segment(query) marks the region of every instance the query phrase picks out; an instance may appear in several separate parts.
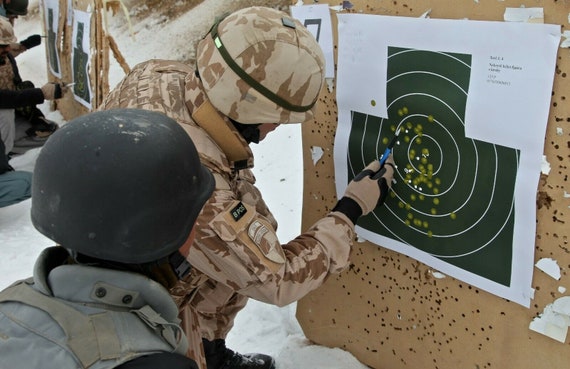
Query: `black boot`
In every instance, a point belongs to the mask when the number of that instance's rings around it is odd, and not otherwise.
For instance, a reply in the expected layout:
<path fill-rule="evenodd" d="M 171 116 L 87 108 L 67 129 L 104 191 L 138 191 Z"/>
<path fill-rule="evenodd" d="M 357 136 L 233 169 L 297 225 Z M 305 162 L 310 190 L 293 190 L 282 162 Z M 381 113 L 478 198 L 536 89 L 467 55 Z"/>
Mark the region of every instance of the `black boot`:
<path fill-rule="evenodd" d="M 207 369 L 275 369 L 275 364 L 274 359 L 270 356 L 256 353 L 250 354 L 239 354 L 227 348 L 223 339 L 218 339 L 211 341 L 203 339 L 203 342 L 207 365 Z"/>

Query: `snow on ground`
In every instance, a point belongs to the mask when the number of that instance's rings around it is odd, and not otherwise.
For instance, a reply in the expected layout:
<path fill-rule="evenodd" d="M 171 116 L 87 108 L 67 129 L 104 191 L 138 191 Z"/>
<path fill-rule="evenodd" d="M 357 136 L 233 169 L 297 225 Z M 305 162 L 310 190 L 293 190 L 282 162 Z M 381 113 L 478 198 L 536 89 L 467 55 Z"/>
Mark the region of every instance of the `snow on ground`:
<path fill-rule="evenodd" d="M 227 339 L 228 346 L 240 352 L 263 352 L 276 357 L 278 369 L 362 369 L 366 368 L 349 353 L 339 349 L 331 349 L 311 343 L 304 335 L 295 318 L 295 304 L 280 308 L 252 300 L 238 316 L 234 326 Z M 184 60 L 192 60 L 194 55 L 193 41 L 202 36 L 208 29 L 215 16 L 251 4 L 273 4 L 278 2 L 268 1 L 207 0 L 171 22 L 158 12 L 150 12 L 150 17 L 139 20 L 134 12 L 131 16 L 135 38 L 130 37 L 128 24 L 123 14 L 108 15 L 108 30 L 118 44 L 121 52 L 131 67 L 142 61 L 153 58 Z M 279 223 L 278 235 L 283 243 L 299 235 L 301 219 L 303 170 L 300 125 L 283 126 L 273 132 L 261 144 L 253 146 L 256 160 L 255 174 L 258 180 L 257 184 Z M 54 244 L 34 229 L 29 218 L 31 199 L 21 203 L 0 209 L 0 244 L 2 248 L 0 288 L 4 288 L 14 281 L 31 276 L 34 261 L 41 250 Z M 40 86 L 47 81 L 47 71 L 45 61 L 45 48 L 41 45 L 19 56 L 17 60 L 22 76 Z M 42 33 L 38 12 L 38 0 L 30 0 L 30 15 L 16 20 L 15 32 L 20 40 L 32 34 Z M 33 149 L 23 155 L 12 158 L 11 163 L 16 169 L 32 171 L 40 149 Z M 114 86 L 123 76 L 123 71 L 111 57 L 110 85 Z M 60 113 L 49 111 L 49 104 L 45 103 L 40 107 L 49 119 L 65 124 Z M 132 7 L 145 2 L 132 0 L 124 2 Z"/>

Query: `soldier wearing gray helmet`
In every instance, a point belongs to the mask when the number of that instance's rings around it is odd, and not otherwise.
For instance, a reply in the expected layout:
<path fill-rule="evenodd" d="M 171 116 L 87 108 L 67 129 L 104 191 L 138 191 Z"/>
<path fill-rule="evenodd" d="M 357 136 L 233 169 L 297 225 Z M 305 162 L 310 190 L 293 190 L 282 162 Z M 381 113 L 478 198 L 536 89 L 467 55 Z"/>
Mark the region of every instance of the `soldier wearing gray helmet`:
<path fill-rule="evenodd" d="M 196 68 L 176 61 L 153 60 L 137 65 L 106 98 L 102 108 L 135 107 L 163 112 L 177 121 L 188 133 L 196 143 L 202 162 L 215 174 L 216 188 L 197 220 L 197 235 L 187 259 L 194 267 L 189 277 L 179 282 L 171 291 L 180 307 L 190 345 L 189 356 L 195 358 L 201 369 L 241 368 L 252 369 L 275 368 L 274 359 L 264 354 L 238 354 L 227 348 L 224 339 L 232 326 L 235 315 L 243 308 L 249 298 L 280 306 L 296 301 L 321 285 L 330 275 L 339 273 L 348 266 L 351 247 L 355 237 L 354 225 L 359 216 L 366 214 L 382 203 L 390 188 L 393 174 L 393 160 L 389 158 L 385 167 L 381 167 L 378 161 L 370 165 L 365 173 L 349 184 L 346 193 L 331 212 L 290 242 L 281 243 L 276 235 L 277 223 L 255 185 L 255 179 L 252 173 L 253 155 L 249 145 L 263 140 L 266 134 L 281 124 L 312 121 L 324 79 L 324 56 L 314 37 L 302 24 L 285 13 L 270 8 L 254 7 L 237 11 L 218 21 L 198 44 Z"/>
<path fill-rule="evenodd" d="M 201 163 L 191 139 L 176 122 L 162 114 L 138 109 L 117 109 L 89 114 L 74 119 L 52 135 L 38 156 L 33 177 L 31 217 L 33 224 L 39 232 L 60 245 L 45 249 L 36 261 L 33 278 L 17 282 L 0 292 L 0 352 L 2 367 L 36 369 L 62 368 L 121 369 L 165 368 L 196 369 L 196 363 L 185 356 L 188 344 L 178 318 L 178 308 L 167 290 L 189 273 L 191 268 L 186 259 L 188 248 L 192 242 L 195 219 L 214 188 L 214 177 Z"/>

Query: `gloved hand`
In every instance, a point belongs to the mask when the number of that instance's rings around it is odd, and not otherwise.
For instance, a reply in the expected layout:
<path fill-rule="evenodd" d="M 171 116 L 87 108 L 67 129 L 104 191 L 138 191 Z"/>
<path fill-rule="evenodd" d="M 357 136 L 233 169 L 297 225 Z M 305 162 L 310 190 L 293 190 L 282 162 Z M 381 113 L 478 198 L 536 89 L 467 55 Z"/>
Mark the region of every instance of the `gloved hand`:
<path fill-rule="evenodd" d="M 362 215 L 366 215 L 375 209 L 374 208 L 384 203 L 391 187 L 394 171 L 394 162 L 391 153 L 382 168 L 378 160 L 372 162 L 358 174 L 354 178 L 349 184 L 345 191 L 344 196 L 352 199 L 362 208 Z"/>
<path fill-rule="evenodd" d="M 41 87 L 41 89 L 44 95 L 44 99 L 48 100 L 52 100 L 61 98 L 63 94 L 63 89 L 61 84 L 57 83 L 48 83 Z"/>
<path fill-rule="evenodd" d="M 27 49 L 30 49 L 41 44 L 41 36 L 37 34 L 30 36 L 26 39 L 19 43 Z"/>

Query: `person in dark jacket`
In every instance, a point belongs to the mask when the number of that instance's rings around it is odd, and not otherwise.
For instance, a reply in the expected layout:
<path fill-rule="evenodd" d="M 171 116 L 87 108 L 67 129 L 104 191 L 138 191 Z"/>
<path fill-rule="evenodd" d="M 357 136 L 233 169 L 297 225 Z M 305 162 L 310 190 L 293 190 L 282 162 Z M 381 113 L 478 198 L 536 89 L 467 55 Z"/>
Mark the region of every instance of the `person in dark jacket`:
<path fill-rule="evenodd" d="M 17 138 L 16 122 L 27 125 L 26 135 L 39 143 L 31 146 L 41 146 L 47 137 L 57 129 L 57 124 L 47 120 L 42 112 L 35 106 L 47 100 L 52 100 L 62 98 L 65 88 L 59 83 L 48 83 L 38 89 L 29 81 L 23 81 L 19 73 L 15 57 L 19 53 L 38 45 L 41 40 L 40 35 L 34 35 L 18 44 L 12 26 L 7 19 L 0 17 L 0 133 L 4 142 L 6 154 L 11 151 Z"/>

